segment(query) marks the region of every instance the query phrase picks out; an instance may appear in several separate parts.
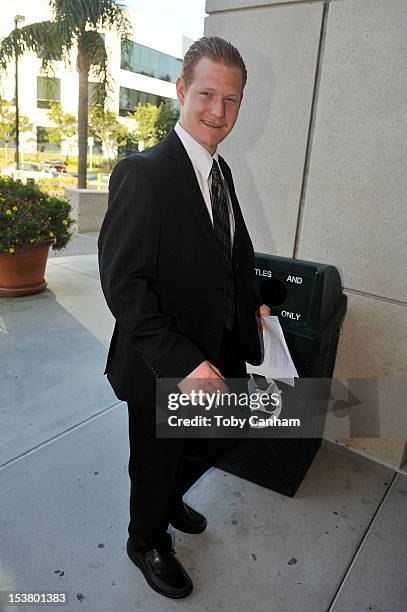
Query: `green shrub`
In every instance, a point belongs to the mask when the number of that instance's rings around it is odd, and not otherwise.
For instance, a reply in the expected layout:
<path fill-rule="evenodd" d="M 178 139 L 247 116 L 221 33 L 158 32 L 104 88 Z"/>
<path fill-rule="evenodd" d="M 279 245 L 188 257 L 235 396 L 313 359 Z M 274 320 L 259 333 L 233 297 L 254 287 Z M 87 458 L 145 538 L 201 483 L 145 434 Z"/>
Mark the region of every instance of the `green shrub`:
<path fill-rule="evenodd" d="M 59 250 L 65 247 L 71 238 L 70 229 L 74 222 L 70 215 L 72 208 L 68 201 L 48 194 L 35 184 L 34 180 L 28 180 L 26 185 L 20 180 L 0 176 L 0 253 L 15 253 L 41 243 L 47 243 L 55 250 Z"/>

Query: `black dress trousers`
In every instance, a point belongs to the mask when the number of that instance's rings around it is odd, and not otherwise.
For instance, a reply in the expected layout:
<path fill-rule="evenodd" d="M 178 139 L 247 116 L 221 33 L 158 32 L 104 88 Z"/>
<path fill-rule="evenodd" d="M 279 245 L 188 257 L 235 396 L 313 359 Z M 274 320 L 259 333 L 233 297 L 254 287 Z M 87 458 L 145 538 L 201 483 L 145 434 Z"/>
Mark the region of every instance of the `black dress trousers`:
<path fill-rule="evenodd" d="M 182 497 L 188 490 L 216 461 L 240 442 L 240 438 L 156 438 L 155 405 L 144 406 L 128 403 L 130 456 L 128 468 L 130 479 L 130 520 L 128 528 L 129 535 L 136 549 L 143 550 L 152 547 L 171 547 L 171 536 L 167 531 L 173 508 L 182 501 Z M 219 362 L 214 364 L 218 367 L 225 378 L 233 378 L 245 380 L 247 376 L 245 363 L 241 358 L 242 353 L 240 333 L 235 325 L 230 332 L 224 327 L 221 351 Z"/>

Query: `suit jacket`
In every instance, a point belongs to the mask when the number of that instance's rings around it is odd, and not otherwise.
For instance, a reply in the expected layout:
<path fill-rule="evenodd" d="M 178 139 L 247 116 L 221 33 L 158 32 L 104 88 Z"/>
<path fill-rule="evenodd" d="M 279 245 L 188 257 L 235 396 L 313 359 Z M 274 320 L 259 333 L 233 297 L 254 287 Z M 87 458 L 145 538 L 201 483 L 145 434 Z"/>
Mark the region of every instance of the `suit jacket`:
<path fill-rule="evenodd" d="M 151 403 L 157 378 L 183 378 L 205 359 L 216 364 L 220 351 L 224 321 L 226 273 L 221 252 L 191 161 L 174 130 L 163 141 L 150 149 L 129 156 L 117 164 L 110 178 L 108 207 L 98 240 L 100 278 L 106 301 L 116 321 L 110 345 L 105 372 L 118 398 L 130 402 Z M 253 288 L 254 251 L 235 193 L 231 172 L 225 161 L 219 156 L 221 169 L 229 188 L 235 220 L 235 230 L 232 260 L 236 279 L 237 315 L 244 347 L 241 358 L 254 364 L 260 363 L 261 355 L 255 312 L 259 304 Z"/>

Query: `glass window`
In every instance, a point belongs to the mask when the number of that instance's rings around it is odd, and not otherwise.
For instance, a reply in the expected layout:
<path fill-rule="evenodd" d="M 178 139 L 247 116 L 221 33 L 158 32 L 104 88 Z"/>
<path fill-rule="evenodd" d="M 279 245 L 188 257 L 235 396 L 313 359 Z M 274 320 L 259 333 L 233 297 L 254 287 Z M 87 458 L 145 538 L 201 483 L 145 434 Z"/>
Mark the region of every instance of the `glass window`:
<path fill-rule="evenodd" d="M 43 151 L 54 152 L 60 152 L 61 148 L 61 144 L 59 143 L 49 142 L 47 135 L 46 128 L 42 126 L 37 126 L 37 150 L 43 152 Z"/>
<path fill-rule="evenodd" d="M 140 65 L 139 66 L 148 70 L 148 68 L 151 64 L 151 59 L 152 55 L 151 52 L 152 50 L 147 47 L 142 46 L 139 50 L 139 53 L 136 54 L 137 58 L 136 61 L 136 65 Z"/>
<path fill-rule="evenodd" d="M 121 68 L 127 70 L 159 79 L 175 83 L 181 71 L 182 60 L 170 55 L 131 41 L 127 40 L 122 41 L 121 54 Z"/>
<path fill-rule="evenodd" d="M 131 89 L 130 88 L 120 87 L 119 94 L 119 116 L 126 116 L 128 113 L 133 112 L 138 104 L 144 104 L 149 103 L 158 106 L 167 98 L 158 95 Z"/>
<path fill-rule="evenodd" d="M 60 79 L 56 78 L 42 77 L 37 77 L 37 108 L 50 108 L 52 102 L 60 102 L 61 97 L 60 94 Z"/>
<path fill-rule="evenodd" d="M 152 50 L 151 65 L 151 67 L 153 74 L 161 74 L 160 69 L 160 64 L 166 56 L 163 54 L 155 50 Z"/>

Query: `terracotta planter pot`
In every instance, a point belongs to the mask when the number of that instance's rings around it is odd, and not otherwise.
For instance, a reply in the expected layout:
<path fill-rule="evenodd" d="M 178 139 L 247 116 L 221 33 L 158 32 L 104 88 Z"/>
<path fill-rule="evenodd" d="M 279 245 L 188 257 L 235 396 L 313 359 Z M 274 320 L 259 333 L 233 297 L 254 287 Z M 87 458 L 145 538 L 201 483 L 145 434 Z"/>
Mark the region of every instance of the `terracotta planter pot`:
<path fill-rule="evenodd" d="M 34 294 L 41 292 L 48 284 L 44 278 L 46 262 L 48 257 L 49 245 L 42 243 L 26 250 L 10 254 L 0 254 L 0 297 L 10 297 Z"/>

